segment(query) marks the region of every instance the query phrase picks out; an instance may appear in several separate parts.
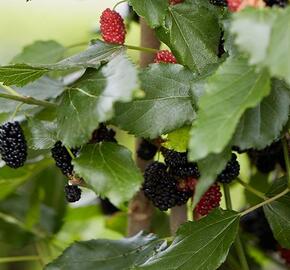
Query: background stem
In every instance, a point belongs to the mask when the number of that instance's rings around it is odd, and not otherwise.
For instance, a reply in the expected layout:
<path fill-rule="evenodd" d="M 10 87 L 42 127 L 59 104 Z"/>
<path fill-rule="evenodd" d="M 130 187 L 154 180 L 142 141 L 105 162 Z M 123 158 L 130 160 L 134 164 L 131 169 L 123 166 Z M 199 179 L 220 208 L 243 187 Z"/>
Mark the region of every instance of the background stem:
<path fill-rule="evenodd" d="M 242 185 L 243 187 L 244 185 L 244 188 L 258 197 L 264 200 L 268 199 L 267 198 L 263 193 L 257 190 L 251 186 L 250 185 L 239 178 L 237 178 L 236 181 Z"/>
<path fill-rule="evenodd" d="M 289 152 L 288 148 L 289 148 L 287 139 L 285 137 L 282 139 L 283 147 L 283 151 L 284 157 L 286 168 L 287 175 L 288 181 L 288 186 L 290 189 L 290 167 L 289 156 Z"/>
<path fill-rule="evenodd" d="M 241 242 L 239 234 L 238 233 L 234 244 L 239 258 L 241 264 L 242 270 L 249 270 L 249 268 L 245 253 Z M 232 210 L 232 204 L 230 192 L 229 185 L 227 184 L 223 184 L 225 198 L 226 204 L 228 210 Z"/>
<path fill-rule="evenodd" d="M 0 258 L 0 264 L 7 263 L 17 262 L 30 261 L 35 261 L 40 259 L 40 257 L 38 256 L 16 256 L 14 257 L 4 257 Z"/>

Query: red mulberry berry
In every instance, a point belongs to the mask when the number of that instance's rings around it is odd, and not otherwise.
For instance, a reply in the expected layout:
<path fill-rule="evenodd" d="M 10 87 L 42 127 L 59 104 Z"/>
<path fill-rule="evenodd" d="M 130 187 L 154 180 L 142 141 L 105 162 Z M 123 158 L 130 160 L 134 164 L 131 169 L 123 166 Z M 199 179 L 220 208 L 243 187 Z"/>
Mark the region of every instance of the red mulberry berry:
<path fill-rule="evenodd" d="M 100 21 L 100 27 L 102 36 L 104 40 L 105 41 L 109 43 L 118 44 L 124 44 L 125 40 L 125 37 L 126 33 L 124 21 L 120 14 L 115 11 L 108 8 L 108 9 L 104 10 L 101 16 Z"/>
<path fill-rule="evenodd" d="M 175 57 L 170 51 L 166 50 L 162 50 L 158 52 L 157 53 L 154 60 L 155 63 L 171 63 L 176 64 L 177 62 L 177 61 Z"/>
<path fill-rule="evenodd" d="M 279 247 L 279 251 L 281 258 L 282 258 L 284 259 L 286 264 L 289 265 L 290 265 L 290 249 L 280 248 Z"/>
<path fill-rule="evenodd" d="M 227 0 L 228 7 L 231 12 L 235 12 L 238 11 L 239 8 L 242 2 L 242 0 Z"/>
<path fill-rule="evenodd" d="M 183 2 L 185 0 L 169 0 L 169 4 L 171 5 L 175 5 Z"/>
<path fill-rule="evenodd" d="M 214 184 L 214 185 L 210 187 L 208 191 L 204 194 L 200 201 L 197 205 L 195 209 L 196 212 L 202 216 L 207 215 L 215 208 L 219 207 L 222 195 L 222 194 L 220 191 L 220 187 L 218 184 Z"/>

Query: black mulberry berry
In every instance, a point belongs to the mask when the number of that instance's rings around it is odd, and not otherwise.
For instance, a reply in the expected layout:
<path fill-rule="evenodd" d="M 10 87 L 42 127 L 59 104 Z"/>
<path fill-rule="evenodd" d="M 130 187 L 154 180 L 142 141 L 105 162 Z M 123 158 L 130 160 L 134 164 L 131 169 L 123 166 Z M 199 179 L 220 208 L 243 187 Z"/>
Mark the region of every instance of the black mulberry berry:
<path fill-rule="evenodd" d="M 153 159 L 153 158 L 157 152 L 158 149 L 157 146 L 156 146 L 149 141 L 144 139 L 143 139 L 140 144 L 137 150 L 137 154 L 139 158 L 147 161 Z"/>
<path fill-rule="evenodd" d="M 6 164 L 8 166 L 12 168 L 18 168 L 23 166 L 26 160 L 27 156 L 27 146 L 23 131 L 19 123 L 20 122 L 8 122 L 0 127 L 0 152 L 2 159 Z"/>
<path fill-rule="evenodd" d="M 179 178 L 184 179 L 188 177 L 192 177 L 196 179 L 198 179 L 200 176 L 199 170 L 197 164 L 198 163 L 186 163 L 188 164 L 178 166 L 176 167 L 170 167 L 169 171 L 171 175 L 172 175 Z"/>
<path fill-rule="evenodd" d="M 179 152 L 169 149 L 163 147 L 162 146 L 161 151 L 164 157 L 164 160 L 167 166 L 172 167 L 176 167 L 185 165 L 188 163 L 187 156 L 187 152 Z"/>
<path fill-rule="evenodd" d="M 266 5 L 266 6 L 270 6 L 271 7 L 275 5 L 280 6 L 278 7 L 283 7 L 283 8 L 287 6 L 288 4 L 288 0 L 264 0 L 264 1 Z"/>
<path fill-rule="evenodd" d="M 226 7 L 227 5 L 227 0 L 209 0 L 210 3 L 217 6 L 221 6 Z"/>
<path fill-rule="evenodd" d="M 238 161 L 237 160 L 237 156 L 234 154 L 232 154 L 231 160 L 228 162 L 224 170 L 218 175 L 217 180 L 218 181 L 221 183 L 231 183 L 239 174 L 240 170 L 240 166 Z"/>
<path fill-rule="evenodd" d="M 75 202 L 79 200 L 80 200 L 81 196 L 81 190 L 78 186 L 72 185 L 66 185 L 65 188 L 65 193 L 67 201 L 71 203 Z"/>
<path fill-rule="evenodd" d="M 117 142 L 115 138 L 116 132 L 112 129 L 107 127 L 104 123 L 100 123 L 98 128 L 93 132 L 92 137 L 90 143 L 94 143 L 105 142 Z"/>

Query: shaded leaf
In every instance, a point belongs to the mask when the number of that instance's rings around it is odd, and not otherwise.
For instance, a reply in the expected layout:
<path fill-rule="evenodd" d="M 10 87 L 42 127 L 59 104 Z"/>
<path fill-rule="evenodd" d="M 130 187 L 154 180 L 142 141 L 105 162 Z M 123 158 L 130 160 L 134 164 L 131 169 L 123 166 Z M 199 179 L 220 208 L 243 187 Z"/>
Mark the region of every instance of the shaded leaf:
<path fill-rule="evenodd" d="M 263 98 L 269 94 L 270 90 L 270 79 L 267 72 L 264 70 L 257 74 L 254 68 L 249 67 L 246 60 L 240 58 L 232 59 L 230 58 L 220 66 L 215 74 L 209 78 L 205 94 L 200 98 L 198 115 L 197 119 L 193 124 L 191 132 L 191 138 L 189 146 L 190 151 L 189 155 L 192 160 L 199 160 L 211 153 L 220 153 L 230 141 L 241 117 L 245 111 L 249 108 L 255 107 Z"/>
<path fill-rule="evenodd" d="M 191 93 L 191 88 L 195 77 L 193 73 L 180 65 L 166 64 L 154 64 L 140 74 L 141 83 L 141 87 L 145 94 L 145 98 L 136 99 L 129 103 L 117 104 L 115 117 L 112 122 L 123 129 L 137 136 L 148 138 L 155 138 L 160 135 L 164 134 L 183 126 L 187 123 L 191 123 L 195 116 L 195 112 L 193 107 Z"/>
<path fill-rule="evenodd" d="M 85 180 L 97 194 L 103 197 L 106 197 L 115 205 L 119 206 L 131 199 L 138 190 L 142 181 L 142 176 L 139 170 L 136 166 L 132 158 L 132 155 L 130 151 L 124 147 L 114 143 L 102 143 L 94 145 L 88 145 L 82 148 L 80 155 L 75 159 L 73 161 L 75 172 Z"/>

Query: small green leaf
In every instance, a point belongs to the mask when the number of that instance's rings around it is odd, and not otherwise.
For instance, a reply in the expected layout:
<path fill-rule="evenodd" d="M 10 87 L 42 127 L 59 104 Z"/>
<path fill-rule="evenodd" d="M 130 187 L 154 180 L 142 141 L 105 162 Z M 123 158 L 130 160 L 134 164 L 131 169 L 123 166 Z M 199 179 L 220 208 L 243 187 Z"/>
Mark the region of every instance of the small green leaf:
<path fill-rule="evenodd" d="M 168 6 L 168 1 L 166 0 L 129 0 L 130 5 L 132 5 L 132 6 L 135 11 L 140 17 L 144 17 L 146 21 L 151 28 L 155 28 L 163 24 Z"/>
<path fill-rule="evenodd" d="M 242 149 L 248 149 L 253 148 L 258 149 L 262 149 L 278 138 L 288 119 L 290 103 L 290 92 L 288 86 L 283 81 L 273 80 L 272 83 L 272 90 L 269 96 L 265 97 L 259 105 L 252 109 L 246 111 L 241 119 L 234 136 L 233 145 L 239 146 Z"/>
<path fill-rule="evenodd" d="M 21 53 L 16 56 L 12 59 L 11 63 L 15 63 L 38 64 L 47 64 L 54 63 L 58 61 L 62 58 L 64 54 L 66 49 L 62 45 L 55 41 L 51 40 L 49 41 L 37 41 L 30 45 L 24 47 Z"/>
<path fill-rule="evenodd" d="M 218 268 L 225 260 L 238 231 L 239 221 L 239 217 L 238 213 L 231 211 L 225 211 L 218 209 L 205 218 L 202 219 L 197 222 L 188 222 L 181 226 L 177 233 L 176 237 L 171 245 L 166 249 L 154 255 L 141 266 L 133 269 L 160 270 L 160 269 L 177 270 L 209 269 L 213 270 Z"/>
<path fill-rule="evenodd" d="M 274 235 L 275 239 L 285 248 L 290 249 L 290 192 L 288 194 L 277 200 L 268 204 L 263 207 L 266 217 L 270 225 Z M 283 177 L 275 181 L 270 190 L 267 194 L 268 197 L 272 197 L 278 194 L 287 188 L 287 178 Z"/>
<path fill-rule="evenodd" d="M 191 138 L 189 146 L 190 151 L 189 155 L 192 160 L 199 160 L 211 153 L 220 153 L 230 141 L 241 117 L 245 111 L 249 108 L 255 107 L 262 99 L 270 93 L 270 79 L 268 73 L 264 70 L 256 74 L 254 67 L 248 67 L 246 59 L 236 58 L 234 59 L 230 58 L 220 66 L 215 74 L 209 78 L 205 94 L 200 98 L 198 115 L 197 119 L 193 124 L 191 132 Z"/>
<path fill-rule="evenodd" d="M 88 145 L 82 148 L 80 155 L 73 161 L 75 172 L 85 180 L 98 195 L 109 198 L 112 203 L 119 206 L 131 199 L 140 186 L 143 177 L 133 161 L 131 152 L 124 147 L 114 143 L 100 143 L 102 144 Z"/>
<path fill-rule="evenodd" d="M 98 123 L 106 121 L 113 117 L 114 111 L 114 105 L 117 101 L 126 102 L 130 101 L 137 86 L 137 71 L 131 62 L 124 55 L 118 55 L 104 67 L 98 70 L 94 69 L 87 69 L 86 73 L 73 85 L 65 91 L 61 104 L 57 110 L 58 114 L 57 118 L 58 124 L 58 138 L 66 145 L 72 147 L 81 145 L 87 142 L 90 138 L 93 131 L 98 127 Z"/>
<path fill-rule="evenodd" d="M 57 129 L 56 124 L 53 122 L 40 121 L 36 119 L 32 118 L 29 118 L 28 126 L 30 130 L 31 134 L 31 137 L 29 141 L 28 141 L 31 148 L 36 149 L 34 150 L 41 149 L 49 149 L 53 146 L 57 139 L 56 132 L 57 134 L 56 129 Z"/>
<path fill-rule="evenodd" d="M 187 66 L 192 70 L 202 73 L 207 65 L 215 63 L 218 61 L 217 54 L 220 37 L 220 27 L 218 21 L 218 16 L 220 11 L 218 8 L 214 8 L 208 1 L 200 0 L 196 0 L 194 1 L 187 1 L 181 4 L 170 6 L 166 17 L 165 26 L 157 29 L 157 33 L 160 39 L 169 46 L 180 63 Z"/>
<path fill-rule="evenodd" d="M 5 66 L 0 67 L 0 81 L 4 83 L 6 85 L 10 85 L 23 86 L 41 77 L 50 70 L 43 68 L 35 68 L 31 66 L 24 64 L 15 64 L 17 65 Z"/>
<path fill-rule="evenodd" d="M 142 89 L 145 93 L 145 97 L 141 99 L 136 99 L 129 103 L 117 104 L 115 117 L 112 122 L 123 129 L 137 136 L 148 138 L 155 138 L 162 134 L 165 134 L 192 122 L 195 116 L 195 113 L 192 102 L 191 89 L 195 76 L 192 72 L 180 65 L 166 64 L 155 64 L 144 70 L 140 76 Z"/>

